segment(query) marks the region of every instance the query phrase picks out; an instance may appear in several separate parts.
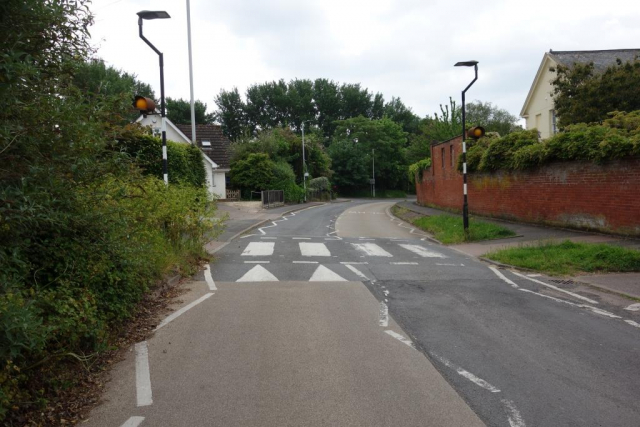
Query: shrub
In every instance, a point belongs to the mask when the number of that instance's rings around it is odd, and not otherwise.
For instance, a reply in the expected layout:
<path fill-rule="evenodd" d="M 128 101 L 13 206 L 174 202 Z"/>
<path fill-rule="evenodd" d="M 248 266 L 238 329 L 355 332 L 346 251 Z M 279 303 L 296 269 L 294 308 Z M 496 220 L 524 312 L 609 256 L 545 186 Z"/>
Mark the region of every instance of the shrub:
<path fill-rule="evenodd" d="M 408 172 L 408 177 L 410 182 L 414 183 L 417 176 L 419 181 L 422 181 L 423 172 L 431 167 L 431 158 L 427 158 L 410 165 Z"/>
<path fill-rule="evenodd" d="M 317 177 L 319 178 L 315 178 L 311 179 L 308 183 L 308 186 L 310 189 L 324 191 L 329 191 L 331 186 L 331 184 L 328 178 L 326 177 Z"/>
<path fill-rule="evenodd" d="M 487 171 L 494 171 L 500 169 L 512 169 L 512 156 L 517 150 L 523 147 L 538 143 L 538 134 L 536 129 L 517 132 L 514 132 L 503 137 L 492 140 L 484 152 L 477 169 Z"/>

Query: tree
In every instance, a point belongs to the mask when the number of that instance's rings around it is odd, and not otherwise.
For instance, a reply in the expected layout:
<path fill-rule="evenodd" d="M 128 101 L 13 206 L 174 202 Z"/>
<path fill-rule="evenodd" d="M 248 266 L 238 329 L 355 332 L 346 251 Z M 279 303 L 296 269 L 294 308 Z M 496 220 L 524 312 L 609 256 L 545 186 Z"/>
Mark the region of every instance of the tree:
<path fill-rule="evenodd" d="M 384 115 L 402 126 L 403 130 L 409 133 L 416 133 L 420 121 L 419 117 L 412 112 L 411 108 L 406 107 L 400 98 L 393 97 L 391 101 L 384 106 Z"/>
<path fill-rule="evenodd" d="M 321 78 L 314 80 L 314 98 L 317 111 L 317 125 L 322 131 L 327 143 L 332 136 L 336 126 L 334 122 L 340 118 L 341 101 L 339 91 L 339 85 L 331 80 Z"/>
<path fill-rule="evenodd" d="M 221 125 L 223 133 L 232 141 L 236 141 L 247 131 L 252 133 L 254 129 L 249 129 L 247 121 L 245 109 L 246 107 L 240 96 L 238 90 L 235 86 L 231 91 L 222 90 L 215 98 L 215 102 L 218 108 L 215 114 L 215 118 Z"/>
<path fill-rule="evenodd" d="M 556 78 L 552 80 L 555 110 L 559 120 L 558 124 L 561 129 L 572 124 L 581 123 L 593 123 L 602 122 L 610 112 L 617 111 L 631 112 L 640 109 L 640 58 L 630 62 L 623 63 L 619 60 L 602 73 L 596 73 L 593 63 L 583 64 L 577 63 L 570 67 L 558 65 Z"/>
<path fill-rule="evenodd" d="M 376 162 L 375 171 L 378 188 L 385 189 L 395 189 L 402 188 L 402 184 L 406 181 L 406 161 L 405 156 L 406 134 L 398 124 L 387 118 L 379 120 L 371 120 L 363 116 L 339 121 L 334 137 L 334 142 L 341 142 L 341 147 L 335 151 L 330 148 L 329 153 L 338 155 L 338 157 L 332 157 L 332 166 L 335 173 L 334 178 L 354 186 L 358 183 L 349 177 L 349 165 L 356 167 L 358 163 L 344 158 L 345 153 L 354 154 L 360 159 L 365 158 L 370 162 L 374 149 Z M 347 143 L 352 143 L 355 147 L 349 147 Z M 345 160 L 347 164 L 340 164 Z"/>
<path fill-rule="evenodd" d="M 178 99 L 167 97 L 166 100 L 166 112 L 167 118 L 176 124 L 180 124 L 187 125 L 191 124 L 191 108 L 190 101 L 184 100 L 182 98 Z M 199 100 L 194 100 L 195 118 L 196 124 L 208 124 L 213 123 L 214 119 L 213 114 L 206 114 L 207 105 Z"/>
<path fill-rule="evenodd" d="M 274 173 L 275 165 L 267 153 L 251 153 L 244 159 L 240 159 L 231 164 L 230 172 L 231 182 L 233 185 L 246 191 L 260 191 L 270 189 L 269 185 L 274 179 Z"/>
<path fill-rule="evenodd" d="M 334 184 L 342 191 L 353 192 L 366 187 L 371 176 L 370 167 L 370 162 L 368 154 L 365 150 L 354 141 L 346 139 L 341 139 L 332 143 L 328 150 L 328 152 L 332 160 L 332 167 L 334 172 L 333 179 Z"/>
<path fill-rule="evenodd" d="M 512 132 L 522 130 L 522 128 L 518 123 L 518 118 L 505 110 L 493 105 L 489 102 L 475 101 L 466 105 L 466 122 L 470 125 L 476 125 L 483 126 L 487 132 L 497 132 L 503 137 Z"/>
<path fill-rule="evenodd" d="M 292 129 L 297 132 L 301 132 L 301 126 L 304 121 L 307 130 L 316 123 L 316 110 L 313 101 L 314 90 L 312 81 L 307 79 L 303 80 L 295 79 L 289 83 L 288 88 L 289 107 L 288 116 L 288 121 Z"/>

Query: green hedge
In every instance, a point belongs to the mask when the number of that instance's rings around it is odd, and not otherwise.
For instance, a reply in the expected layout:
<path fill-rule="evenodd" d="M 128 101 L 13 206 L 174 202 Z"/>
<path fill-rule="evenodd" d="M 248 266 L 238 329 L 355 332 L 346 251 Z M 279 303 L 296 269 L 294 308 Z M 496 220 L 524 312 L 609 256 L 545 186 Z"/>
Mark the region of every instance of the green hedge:
<path fill-rule="evenodd" d="M 169 182 L 173 184 L 186 184 L 198 187 L 204 186 L 206 182 L 206 174 L 204 166 L 202 153 L 198 147 L 190 144 L 167 141 L 167 154 Z M 115 148 L 131 156 L 135 162 L 145 173 L 163 179 L 162 162 L 162 142 L 160 138 L 149 135 L 137 130 L 131 130 L 119 138 L 115 144 Z"/>
<path fill-rule="evenodd" d="M 431 158 L 427 158 L 410 165 L 408 171 L 408 177 L 410 182 L 415 183 L 416 178 L 417 176 L 420 182 L 422 179 L 423 172 L 431 167 Z"/>
<path fill-rule="evenodd" d="M 492 134 L 475 142 L 470 141 L 467 157 L 467 167 L 469 172 L 489 172 L 499 170 L 520 170 L 537 167 L 553 161 L 590 161 L 596 163 L 603 163 L 610 160 L 634 157 L 640 157 L 640 110 L 629 113 L 621 112 L 610 113 L 610 117 L 601 124 L 578 124 L 570 126 L 563 132 L 557 134 L 546 140 L 539 141 L 536 129 L 512 133 L 502 138 Z M 458 170 L 462 171 L 462 158 L 458 158 Z"/>

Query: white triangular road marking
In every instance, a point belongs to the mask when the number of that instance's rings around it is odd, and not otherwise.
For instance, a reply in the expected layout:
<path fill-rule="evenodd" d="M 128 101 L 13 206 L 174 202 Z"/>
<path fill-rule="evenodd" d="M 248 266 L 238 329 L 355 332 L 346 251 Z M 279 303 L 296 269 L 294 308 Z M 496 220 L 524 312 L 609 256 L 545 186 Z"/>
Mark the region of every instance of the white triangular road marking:
<path fill-rule="evenodd" d="M 274 281 L 280 281 L 276 277 L 263 267 L 260 265 L 256 265 L 244 275 L 239 279 L 238 278 L 237 282 L 251 282 Z"/>
<path fill-rule="evenodd" d="M 315 271 L 309 281 L 328 281 L 326 282 L 335 281 L 345 281 L 347 280 L 337 274 L 321 264 Z"/>

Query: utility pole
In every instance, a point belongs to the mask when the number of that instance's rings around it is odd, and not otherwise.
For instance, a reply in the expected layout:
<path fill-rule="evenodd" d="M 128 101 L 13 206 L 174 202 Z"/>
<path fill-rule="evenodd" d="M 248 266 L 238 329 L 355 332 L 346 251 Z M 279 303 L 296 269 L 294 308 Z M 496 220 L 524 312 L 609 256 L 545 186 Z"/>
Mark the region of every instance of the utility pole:
<path fill-rule="evenodd" d="M 303 180 L 304 196 L 304 200 L 305 204 L 307 202 L 306 183 L 306 179 L 307 175 L 306 170 L 305 151 L 304 130 L 304 123 L 303 121 L 301 126 L 302 132 L 302 150 L 303 172 Z"/>
<path fill-rule="evenodd" d="M 375 149 L 372 149 L 372 195 L 375 199 Z"/>

